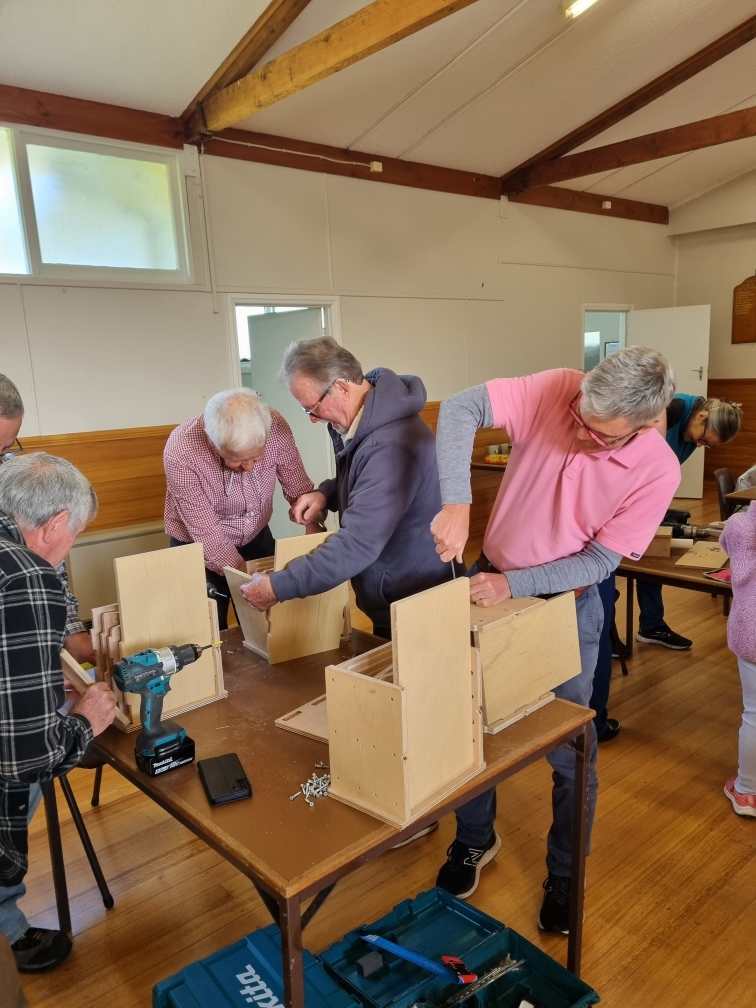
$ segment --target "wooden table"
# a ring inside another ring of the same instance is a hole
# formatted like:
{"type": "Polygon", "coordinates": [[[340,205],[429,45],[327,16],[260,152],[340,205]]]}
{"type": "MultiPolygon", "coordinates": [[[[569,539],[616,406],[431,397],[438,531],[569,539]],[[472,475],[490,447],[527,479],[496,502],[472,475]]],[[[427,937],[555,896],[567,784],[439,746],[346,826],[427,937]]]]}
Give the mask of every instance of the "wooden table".
{"type": "MultiPolygon", "coordinates": [[[[576,974],[580,973],[587,810],[588,753],[586,728],[594,712],[566,701],[555,700],[499,734],[485,737],[486,770],[402,831],[334,799],[316,799],[312,809],[300,798],[289,800],[320,762],[327,762],[327,748],[323,743],[274,727],[274,719],[324,692],[324,667],[384,643],[357,630],[341,649],[273,666],[242,646],[238,628],[222,633],[224,677],[229,697],[179,716],[180,723],[195,741],[197,759],[236,751],[252,783],[253,799],[213,808],[209,805],[194,765],[189,765],[153,779],[137,771],[134,760],[135,733],[125,734],[112,727],[96,739],[96,747],[109,764],[252,880],[281,929],[285,999],[288,1008],[304,1008],[304,983],[302,963],[302,930],[338,880],[414,833],[567,742],[574,741],[577,762],[573,833],[574,864],[567,966],[576,974]],[[304,915],[300,903],[314,896],[304,915]]],[[[362,922],[355,907],[355,926],[362,922]]]]}
{"type": "Polygon", "coordinates": [[[668,586],[703,592],[724,597],[727,603],[732,597],[732,589],[729,584],[704,577],[703,569],[690,567],[676,566],[676,561],[685,553],[681,551],[673,551],[671,557],[643,557],[636,562],[624,558],[617,569],[617,575],[627,578],[626,609],[626,627],[625,656],[630,657],[633,651],[634,629],[634,585],[636,580],[644,580],[668,586]]]}
{"type": "Polygon", "coordinates": [[[729,499],[744,502],[756,501],[756,487],[751,487],[734,491],[725,495],[727,499],[729,499]]]}

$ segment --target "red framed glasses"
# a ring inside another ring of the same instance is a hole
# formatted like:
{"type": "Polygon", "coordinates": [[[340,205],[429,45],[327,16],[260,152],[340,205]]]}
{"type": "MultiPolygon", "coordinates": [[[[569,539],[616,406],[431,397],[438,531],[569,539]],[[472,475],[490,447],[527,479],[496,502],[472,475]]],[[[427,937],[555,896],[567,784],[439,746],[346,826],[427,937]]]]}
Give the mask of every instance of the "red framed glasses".
{"type": "Polygon", "coordinates": [[[587,432],[587,433],[595,443],[604,448],[611,448],[627,442],[639,432],[637,430],[616,438],[610,438],[595,431],[587,425],[575,407],[575,404],[581,394],[579,391],[569,404],[569,410],[576,424],[587,432]]]}

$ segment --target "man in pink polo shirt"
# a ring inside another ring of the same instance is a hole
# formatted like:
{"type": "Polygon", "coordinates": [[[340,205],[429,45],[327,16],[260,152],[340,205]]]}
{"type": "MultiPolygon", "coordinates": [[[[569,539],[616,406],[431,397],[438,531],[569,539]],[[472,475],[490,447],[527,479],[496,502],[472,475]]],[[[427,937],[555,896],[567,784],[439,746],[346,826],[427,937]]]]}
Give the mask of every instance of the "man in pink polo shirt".
{"type": "MultiPolygon", "coordinates": [[[[509,598],[575,591],[582,673],[555,690],[556,695],[588,707],[604,614],[596,585],[615,569],[623,556],[638,559],[650,542],[680,481],[679,462],[653,424],[674,395],[674,375],[668,362],[654,350],[632,346],[609,357],[588,374],[565,368],[519,378],[496,379],[458,394],[442,403],[436,439],[443,507],[430,526],[442,560],[461,559],[469,534],[470,460],[475,430],[487,427],[505,428],[512,443],[510,460],[489,521],[480,558],[469,571],[472,602],[487,607],[509,598]]],[[[538,921],[543,930],[568,934],[574,765],[574,751],[565,745],[547,757],[553,769],[553,821],[548,837],[545,894],[538,921]]],[[[477,888],[480,869],[498,853],[501,843],[495,832],[496,794],[494,789],[457,810],[457,834],[436,884],[464,899],[477,888]]],[[[589,837],[597,793],[595,729],[592,733],[589,781],[589,837]]]]}

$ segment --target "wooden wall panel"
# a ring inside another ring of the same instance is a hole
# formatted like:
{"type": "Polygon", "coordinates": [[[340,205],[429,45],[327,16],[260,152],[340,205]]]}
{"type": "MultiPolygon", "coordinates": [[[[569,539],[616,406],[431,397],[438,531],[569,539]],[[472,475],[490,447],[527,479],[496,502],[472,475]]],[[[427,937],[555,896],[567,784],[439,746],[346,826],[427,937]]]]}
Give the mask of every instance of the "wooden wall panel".
{"type": "Polygon", "coordinates": [[[22,438],[25,452],[42,451],[65,458],[77,466],[92,483],[97,493],[100,506],[98,515],[89,530],[105,529],[162,520],[166,486],[162,460],[164,445],[174,425],[90,432],[22,438]]]}
{"type": "Polygon", "coordinates": [[[756,377],[746,379],[710,379],[708,383],[708,393],[710,397],[723,396],[742,404],[744,413],[740,433],[733,441],[714,449],[705,449],[705,478],[709,483],[714,481],[713,472],[719,467],[728,467],[736,478],[756,463],[756,377]]]}

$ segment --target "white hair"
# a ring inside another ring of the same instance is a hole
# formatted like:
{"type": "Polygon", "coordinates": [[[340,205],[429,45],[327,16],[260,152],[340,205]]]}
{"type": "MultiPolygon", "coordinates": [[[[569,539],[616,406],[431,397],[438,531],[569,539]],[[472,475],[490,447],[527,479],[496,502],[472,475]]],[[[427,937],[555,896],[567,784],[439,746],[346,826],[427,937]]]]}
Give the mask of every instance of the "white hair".
{"type": "Polygon", "coordinates": [[[71,533],[78,532],[96,516],[98,508],[97,498],[93,487],[83,474],[67,460],[41,452],[16,456],[0,465],[0,510],[11,516],[23,531],[35,531],[55,515],[68,510],[68,526],[71,533]]]}
{"type": "Polygon", "coordinates": [[[247,388],[237,388],[219,392],[208,401],[204,411],[204,422],[206,434],[217,451],[239,456],[247,451],[261,449],[265,444],[271,427],[271,418],[270,409],[255,392],[247,388]]]}
{"type": "Polygon", "coordinates": [[[655,420],[666,408],[675,394],[675,374],[669,362],[657,351],[651,348],[639,346],[631,346],[610,355],[585,376],[582,382],[582,402],[586,415],[591,415],[602,421],[610,421],[622,418],[634,426],[648,424],[655,420]]]}

